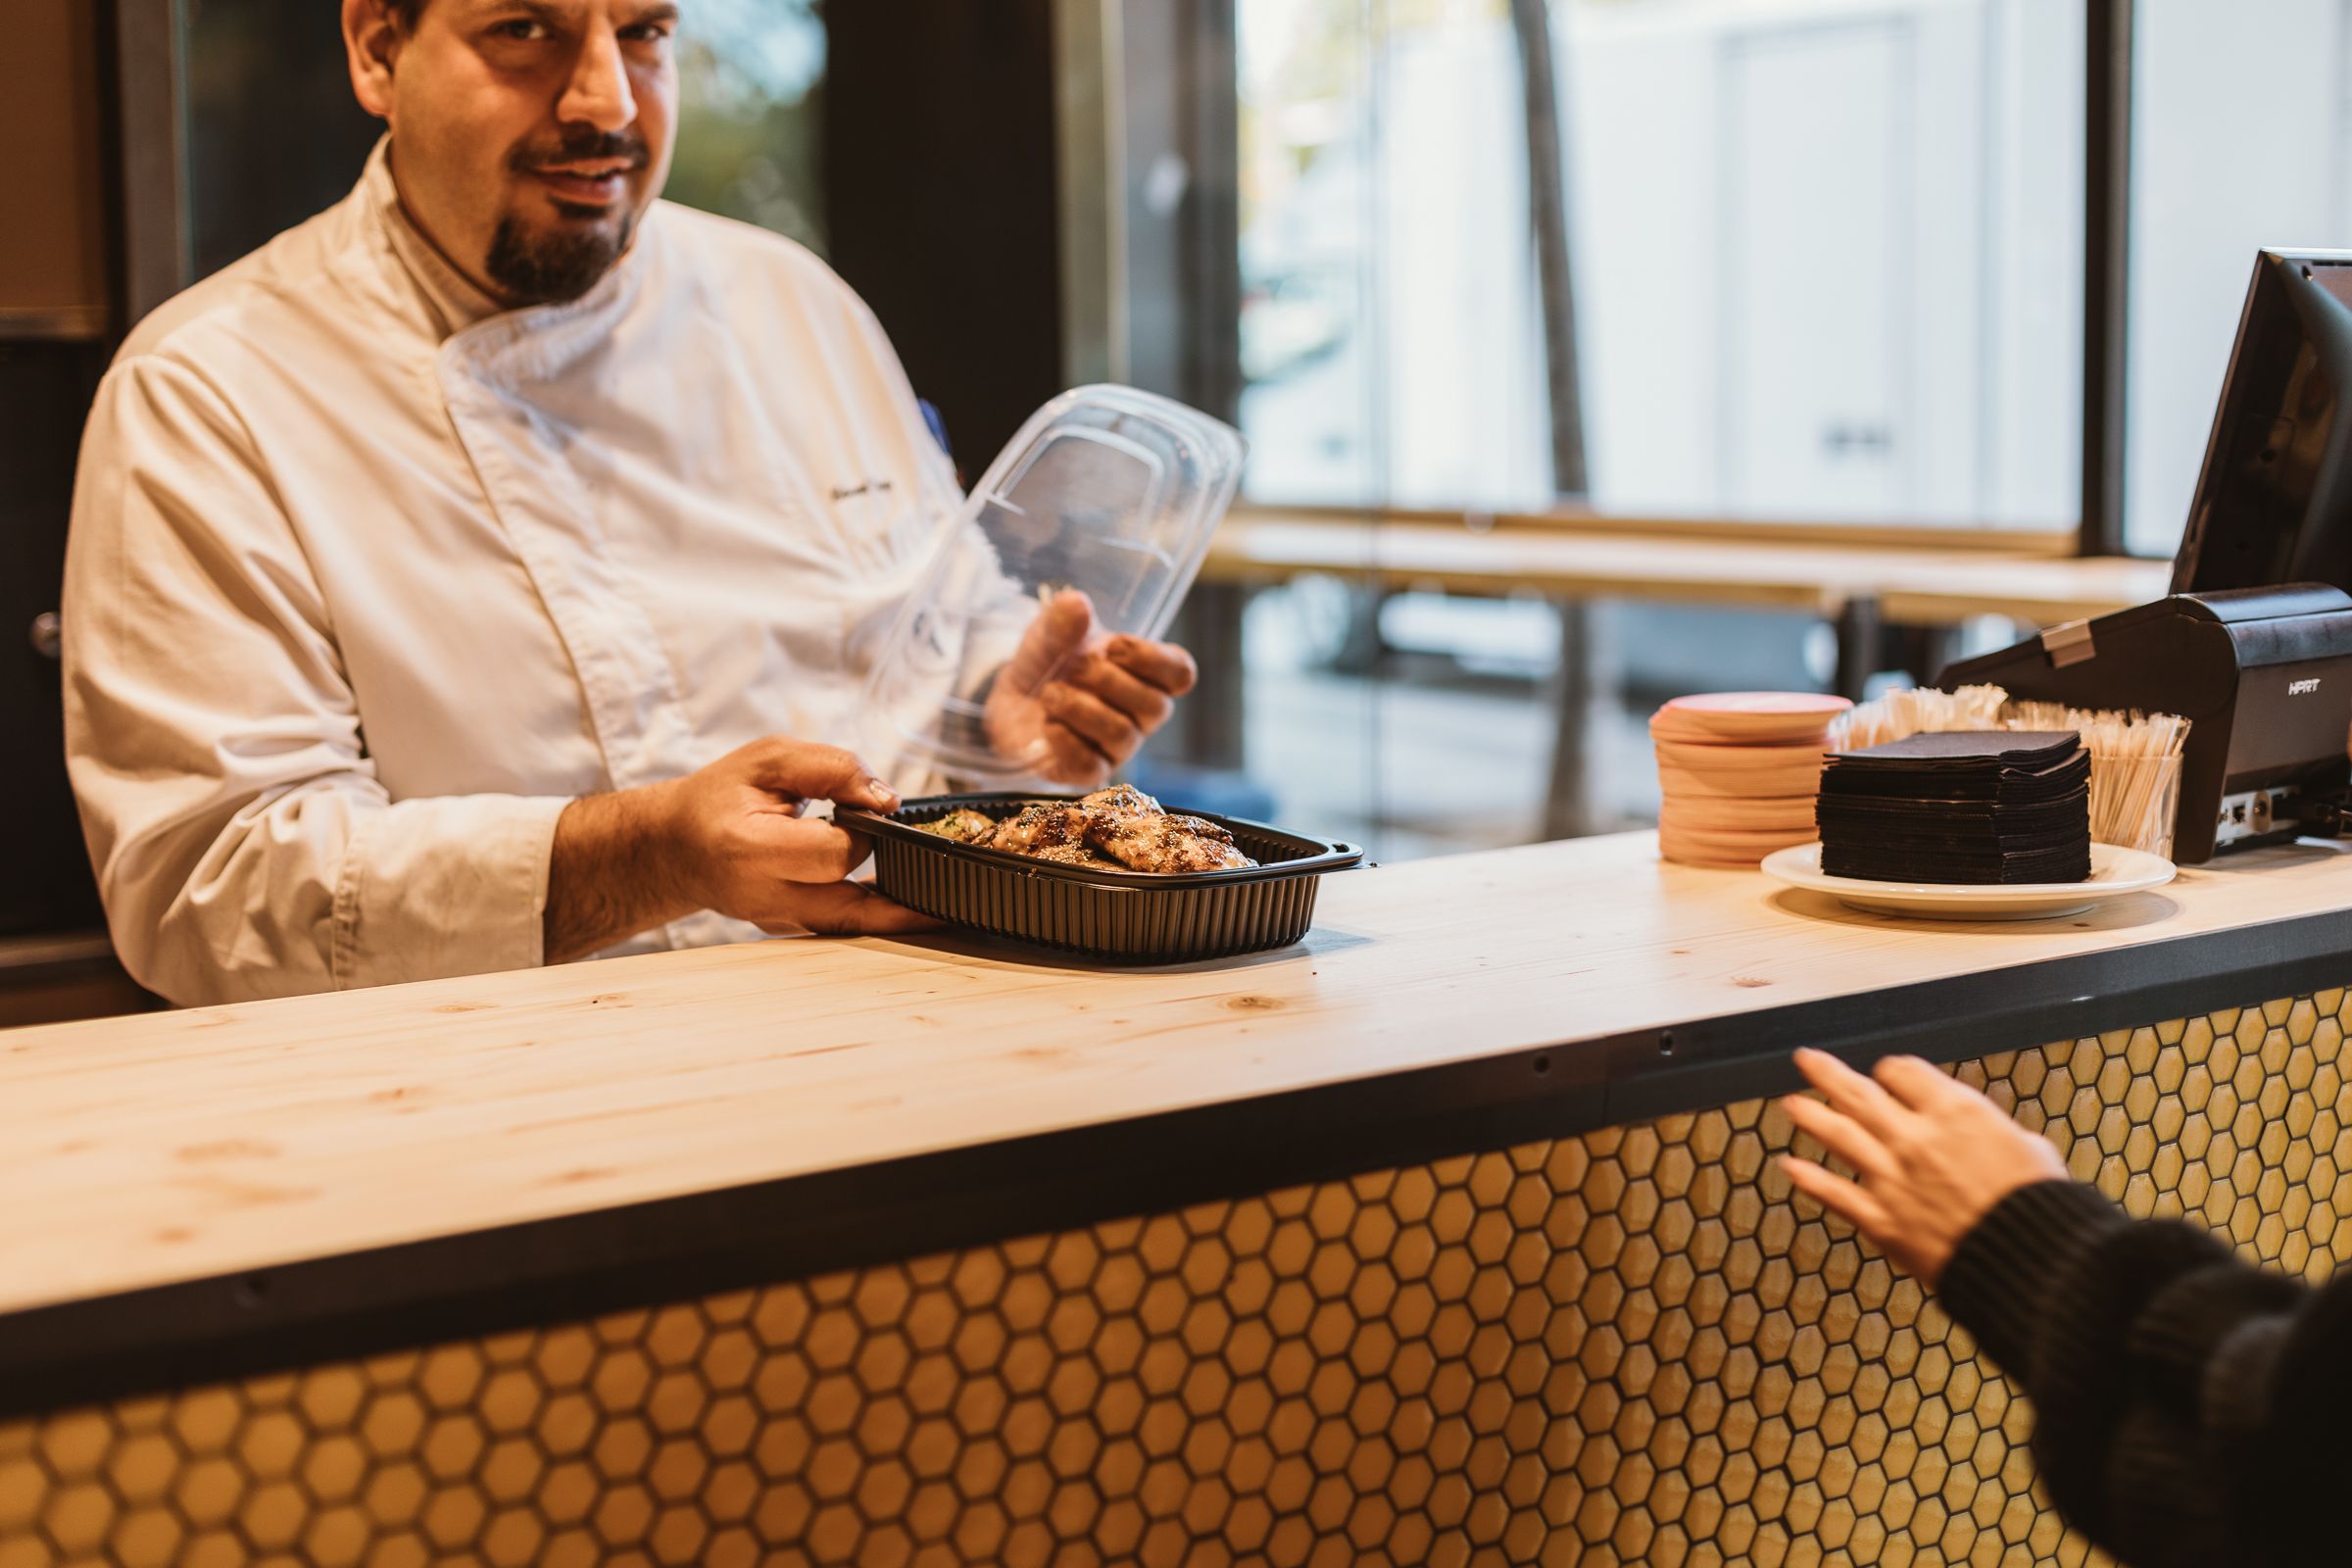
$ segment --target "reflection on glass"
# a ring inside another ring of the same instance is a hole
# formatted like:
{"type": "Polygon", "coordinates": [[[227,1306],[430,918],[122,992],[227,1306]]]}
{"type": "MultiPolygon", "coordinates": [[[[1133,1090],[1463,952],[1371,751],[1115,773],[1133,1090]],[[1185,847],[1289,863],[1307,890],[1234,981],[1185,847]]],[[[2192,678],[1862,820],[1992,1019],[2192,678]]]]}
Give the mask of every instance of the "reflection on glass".
{"type": "Polygon", "coordinates": [[[824,235],[819,136],[826,41],[816,0],[691,0],[678,40],[681,107],[676,155],[665,194],[672,200],[759,224],[822,251],[824,235]]]}
{"type": "Polygon", "coordinates": [[[2126,544],[2134,553],[2169,557],[2179,545],[2257,248],[2338,248],[2352,243],[2352,80],[2344,73],[2352,22],[2339,0],[2266,0],[2258,26],[2232,9],[2191,0],[2140,0],[2134,19],[2133,128],[2126,447],[2126,544]]]}
{"type": "MultiPolygon", "coordinates": [[[[2057,527],[2072,521],[2079,480],[2082,21],[2082,9],[2024,0],[1902,0],[1859,10],[1847,0],[1554,0],[1550,15],[1564,128],[1592,501],[1614,511],[2057,527]]],[[[1518,52],[1504,0],[1240,0],[1244,424],[1255,447],[1250,492],[1260,499],[1495,506],[1546,501],[1548,430],[1530,223],[1518,52]]]]}

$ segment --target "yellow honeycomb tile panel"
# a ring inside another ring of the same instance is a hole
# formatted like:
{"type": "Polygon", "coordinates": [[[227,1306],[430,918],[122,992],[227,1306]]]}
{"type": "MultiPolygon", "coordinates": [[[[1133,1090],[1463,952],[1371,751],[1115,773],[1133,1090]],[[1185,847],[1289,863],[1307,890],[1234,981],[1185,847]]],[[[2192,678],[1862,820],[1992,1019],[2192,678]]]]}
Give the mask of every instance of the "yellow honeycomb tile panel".
{"type": "MultiPolygon", "coordinates": [[[[1791,1131],[1770,1104],[1755,1102],[578,1322],[0,1424],[0,1568],[90,1562],[215,1564],[1485,1563],[1714,1565],[2078,1565],[2102,1562],[2034,1494],[2028,1405],[1921,1292],[1838,1222],[1797,1206],[1771,1161],[1791,1131]]],[[[2320,1279],[2340,1250],[2334,1176],[2352,1162],[2352,1078],[2342,1058],[2344,992],[2332,991],[1965,1062],[1956,1073],[2057,1140],[2075,1173],[2138,1214],[2180,1214],[2224,1230],[2248,1256],[2320,1279]]]]}

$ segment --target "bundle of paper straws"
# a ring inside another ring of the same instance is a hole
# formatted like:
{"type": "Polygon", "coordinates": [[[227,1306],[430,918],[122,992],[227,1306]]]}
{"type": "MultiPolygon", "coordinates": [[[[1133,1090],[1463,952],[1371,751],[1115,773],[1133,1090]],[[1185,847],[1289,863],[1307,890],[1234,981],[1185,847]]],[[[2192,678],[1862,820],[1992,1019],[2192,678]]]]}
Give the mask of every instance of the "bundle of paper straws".
{"type": "Polygon", "coordinates": [[[2190,721],[2175,714],[2075,709],[2048,702],[2011,702],[2003,688],[1980,684],[1948,693],[1930,689],[1897,690],[1850,710],[1830,725],[1830,745],[1837,750],[1853,750],[1889,743],[1918,733],[1984,730],[2077,731],[2093,761],[2089,785],[2089,818],[2092,840],[2169,856],[2178,802],[2181,758],[2190,721]]]}
{"type": "Polygon", "coordinates": [[[2008,700],[2006,691],[1996,685],[1975,685],[1948,692],[1925,688],[1897,690],[1852,708],[1833,720],[1828,734],[1834,750],[1859,750],[1889,743],[1923,733],[1995,730],[2010,727],[2002,722],[2002,710],[2008,700]]]}

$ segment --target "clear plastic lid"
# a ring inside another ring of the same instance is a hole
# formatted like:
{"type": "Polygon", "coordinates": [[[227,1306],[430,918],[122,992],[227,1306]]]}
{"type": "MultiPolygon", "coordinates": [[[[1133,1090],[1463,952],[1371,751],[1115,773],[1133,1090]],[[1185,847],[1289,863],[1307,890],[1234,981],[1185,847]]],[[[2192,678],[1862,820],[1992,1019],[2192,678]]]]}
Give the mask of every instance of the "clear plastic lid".
{"type": "Polygon", "coordinates": [[[1122,386],[1097,385],[1067,391],[1037,411],[989,468],[943,535],[878,654],[865,696],[864,710],[900,762],[972,780],[1010,780],[1038,774],[1049,751],[1034,723],[1036,709],[1012,699],[1059,677],[1087,653],[1116,634],[1157,639],[1166,629],[1238,485],[1246,444],[1232,427],[1171,400],[1122,386]],[[1086,598],[1083,610],[1065,597],[1072,590],[1086,598]]]}

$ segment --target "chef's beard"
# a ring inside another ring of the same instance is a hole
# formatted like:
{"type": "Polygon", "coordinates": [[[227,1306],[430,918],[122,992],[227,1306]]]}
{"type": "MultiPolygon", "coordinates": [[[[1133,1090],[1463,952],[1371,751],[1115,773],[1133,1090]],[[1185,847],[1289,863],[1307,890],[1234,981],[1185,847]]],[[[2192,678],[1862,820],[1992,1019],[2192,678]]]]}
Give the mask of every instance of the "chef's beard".
{"type": "MultiPolygon", "coordinates": [[[[586,293],[628,248],[637,215],[630,211],[604,224],[553,231],[535,230],[511,213],[502,218],[492,239],[485,266],[490,278],[509,299],[518,305],[569,302],[586,293]]],[[[567,219],[584,212],[568,204],[556,204],[567,219]]]]}
{"type": "MultiPolygon", "coordinates": [[[[502,215],[484,266],[492,281],[515,304],[559,303],[577,299],[591,288],[629,247],[637,213],[556,201],[552,202],[565,225],[551,231],[535,229],[513,213],[502,215]]],[[[650,158],[650,147],[634,126],[609,133],[581,125],[566,125],[552,144],[518,144],[508,157],[509,169],[519,174],[552,165],[610,159],[626,159],[631,172],[644,168],[650,158]]]]}

